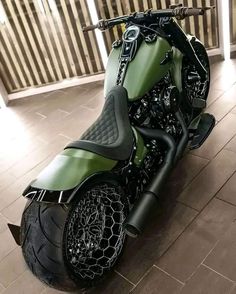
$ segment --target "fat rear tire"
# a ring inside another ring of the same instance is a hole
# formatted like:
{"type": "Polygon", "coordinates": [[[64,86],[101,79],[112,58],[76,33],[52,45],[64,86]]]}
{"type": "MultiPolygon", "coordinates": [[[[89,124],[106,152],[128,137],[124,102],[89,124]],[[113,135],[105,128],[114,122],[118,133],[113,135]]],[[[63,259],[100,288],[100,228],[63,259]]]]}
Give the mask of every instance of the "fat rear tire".
{"type": "Polygon", "coordinates": [[[63,257],[63,234],[64,226],[69,210],[67,206],[48,204],[32,201],[26,208],[23,214],[21,226],[21,245],[24,258],[28,266],[34,275],[46,284],[59,290],[70,291],[75,290],[77,287],[76,283],[71,279],[66,268],[63,257]]]}
{"type": "MultiPolygon", "coordinates": [[[[106,269],[105,266],[101,276],[97,275],[92,278],[83,277],[78,269],[74,267],[69,258],[67,253],[68,251],[66,247],[69,241],[67,241],[71,217],[75,218],[76,209],[80,203],[79,200],[84,198],[88,195],[85,192],[83,195],[69,206],[64,205],[44,203],[33,201],[28,203],[23,214],[21,224],[21,245],[24,258],[29,268],[36,277],[49,286],[64,291],[74,291],[77,289],[91,288],[103,280],[114,266],[117,262],[123,250],[125,239],[123,241],[112,263],[106,269]]],[[[123,218],[127,215],[127,206],[122,204],[122,213],[124,212],[123,218]]],[[[104,238],[99,241],[99,244],[103,244],[104,238]]],[[[77,236],[77,240],[75,237],[75,245],[78,240],[77,236]]],[[[105,194],[102,199],[106,199],[105,194]]],[[[92,261],[88,259],[89,264],[92,261]]],[[[96,187],[96,191],[100,190],[96,187]]],[[[92,188],[90,192],[94,191],[92,188]]],[[[76,258],[79,260],[80,256],[76,258]]]]}

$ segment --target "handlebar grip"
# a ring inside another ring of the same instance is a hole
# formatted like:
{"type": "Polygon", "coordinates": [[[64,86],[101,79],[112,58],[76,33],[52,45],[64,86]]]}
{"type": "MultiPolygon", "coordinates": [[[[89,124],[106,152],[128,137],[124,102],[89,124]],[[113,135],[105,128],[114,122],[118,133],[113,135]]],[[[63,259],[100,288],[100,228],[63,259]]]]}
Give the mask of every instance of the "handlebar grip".
{"type": "Polygon", "coordinates": [[[98,27],[97,23],[96,25],[92,25],[88,26],[82,28],[83,32],[85,32],[93,30],[97,28],[98,27]]]}
{"type": "Polygon", "coordinates": [[[200,8],[188,8],[186,12],[186,16],[193,16],[200,15],[204,15],[205,11],[204,9],[200,8]]]}

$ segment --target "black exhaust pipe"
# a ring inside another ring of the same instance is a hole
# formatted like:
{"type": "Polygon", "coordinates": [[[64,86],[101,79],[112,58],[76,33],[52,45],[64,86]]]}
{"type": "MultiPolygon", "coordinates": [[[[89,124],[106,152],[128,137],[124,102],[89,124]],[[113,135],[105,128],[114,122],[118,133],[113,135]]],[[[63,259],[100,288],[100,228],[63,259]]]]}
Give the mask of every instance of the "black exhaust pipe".
{"type": "Polygon", "coordinates": [[[174,140],[172,136],[161,130],[150,129],[144,128],[137,128],[138,132],[145,137],[156,139],[163,141],[167,146],[167,153],[163,164],[161,168],[149,185],[146,189],[146,191],[142,193],[132,209],[126,220],[124,224],[124,229],[127,234],[132,237],[137,237],[143,230],[150,216],[155,210],[156,212],[159,202],[159,196],[162,188],[175,163],[183,152],[188,142],[188,131],[186,127],[185,123],[180,112],[179,111],[176,115],[183,129],[183,134],[177,148],[174,140]]]}
{"type": "Polygon", "coordinates": [[[176,154],[174,161],[174,166],[177,162],[182,156],[188,143],[189,139],[189,132],[187,128],[186,124],[184,120],[181,112],[179,111],[175,114],[182,128],[182,137],[177,147],[176,154]]]}

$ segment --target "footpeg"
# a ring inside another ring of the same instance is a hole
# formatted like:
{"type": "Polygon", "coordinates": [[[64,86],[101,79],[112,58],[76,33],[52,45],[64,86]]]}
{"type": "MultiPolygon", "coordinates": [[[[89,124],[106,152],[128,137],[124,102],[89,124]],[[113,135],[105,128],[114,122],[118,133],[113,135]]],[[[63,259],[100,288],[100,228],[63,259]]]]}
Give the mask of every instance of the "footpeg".
{"type": "Polygon", "coordinates": [[[206,106],[206,101],[203,99],[198,98],[194,98],[192,102],[192,107],[195,108],[200,109],[204,109],[206,106]]]}
{"type": "Polygon", "coordinates": [[[196,149],[200,147],[204,142],[210,134],[213,129],[215,125],[215,117],[212,115],[207,113],[203,113],[205,114],[202,114],[197,128],[193,135],[193,138],[190,144],[189,149],[196,149]]]}

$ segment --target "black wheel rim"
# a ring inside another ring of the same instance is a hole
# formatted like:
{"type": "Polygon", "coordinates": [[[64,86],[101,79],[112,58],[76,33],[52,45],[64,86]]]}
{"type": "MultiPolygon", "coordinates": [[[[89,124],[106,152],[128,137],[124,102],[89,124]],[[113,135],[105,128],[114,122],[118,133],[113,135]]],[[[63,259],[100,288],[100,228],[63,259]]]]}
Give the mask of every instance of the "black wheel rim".
{"type": "Polygon", "coordinates": [[[77,277],[86,280],[94,280],[100,277],[109,269],[114,265],[122,250],[125,239],[125,235],[122,226],[125,219],[125,207],[122,194],[117,187],[107,184],[103,184],[88,190],[72,209],[68,217],[65,233],[65,250],[67,262],[70,268],[77,277]]]}

